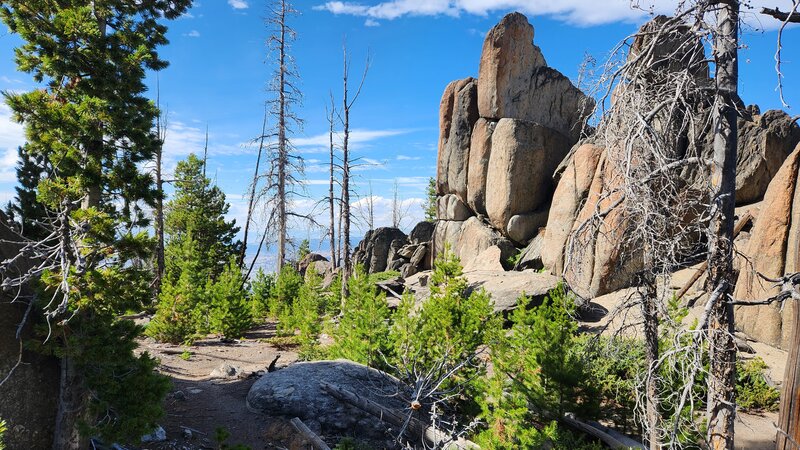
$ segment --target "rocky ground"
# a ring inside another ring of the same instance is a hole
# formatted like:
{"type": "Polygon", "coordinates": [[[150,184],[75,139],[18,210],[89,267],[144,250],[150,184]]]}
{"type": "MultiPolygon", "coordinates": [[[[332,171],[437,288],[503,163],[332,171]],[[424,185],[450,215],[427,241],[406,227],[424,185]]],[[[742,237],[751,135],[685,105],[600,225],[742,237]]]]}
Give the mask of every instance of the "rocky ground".
{"type": "Polygon", "coordinates": [[[274,324],[266,324],[251,330],[241,341],[223,342],[216,338],[205,339],[188,346],[157,343],[149,338],[141,341],[140,351],[146,351],[160,359],[159,371],[171,378],[174,386],[165,403],[166,416],[160,423],[166,433],[166,440],[142,445],[141,449],[165,450],[170,449],[192,450],[218,448],[215,436],[218,427],[231,434],[226,443],[230,445],[243,444],[253,449],[286,448],[286,440],[292,437],[291,433],[287,433],[285,423],[279,423],[260,414],[247,410],[245,400],[252,384],[279,354],[277,367],[282,367],[297,361],[297,353],[290,348],[278,348],[267,341],[274,333],[274,324]]]}

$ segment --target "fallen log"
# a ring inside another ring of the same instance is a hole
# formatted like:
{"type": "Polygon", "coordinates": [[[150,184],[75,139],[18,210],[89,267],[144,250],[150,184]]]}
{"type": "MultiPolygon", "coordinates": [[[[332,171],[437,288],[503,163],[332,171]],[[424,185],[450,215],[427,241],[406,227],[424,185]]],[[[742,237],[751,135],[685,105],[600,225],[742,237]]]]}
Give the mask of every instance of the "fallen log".
{"type": "Polygon", "coordinates": [[[625,442],[598,428],[582,421],[570,415],[565,415],[563,418],[564,423],[573,428],[599,440],[612,449],[623,449],[627,450],[631,448],[644,448],[642,445],[634,442],[632,442],[639,445],[634,445],[626,439],[626,442],[625,442]]]}
{"type": "Polygon", "coordinates": [[[291,423],[299,433],[305,437],[315,449],[320,450],[331,450],[329,446],[316,434],[312,431],[304,424],[300,418],[296,417],[290,420],[291,423]]]}
{"type": "MultiPolygon", "coordinates": [[[[427,445],[431,445],[438,448],[451,444],[460,447],[450,435],[424,423],[410,416],[385,407],[373,401],[338,386],[325,382],[320,383],[322,390],[337,399],[353,406],[372,415],[385,422],[405,430],[406,434],[412,439],[425,441],[427,445]]],[[[480,449],[476,444],[466,442],[464,448],[480,449]]]]}

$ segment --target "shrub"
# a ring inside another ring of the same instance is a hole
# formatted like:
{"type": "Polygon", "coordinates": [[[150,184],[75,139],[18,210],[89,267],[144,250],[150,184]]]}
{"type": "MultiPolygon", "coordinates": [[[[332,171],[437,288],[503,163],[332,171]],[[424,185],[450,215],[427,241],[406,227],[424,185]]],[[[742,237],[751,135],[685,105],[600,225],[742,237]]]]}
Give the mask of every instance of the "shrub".
{"type": "Polygon", "coordinates": [[[333,332],[335,343],[328,352],[331,357],[338,358],[344,358],[375,367],[384,367],[383,360],[390,350],[389,337],[389,323],[390,313],[383,293],[378,293],[376,288],[364,271],[363,267],[357,266],[352,277],[348,281],[349,292],[348,296],[344,301],[340,322],[333,332]]]}
{"type": "Polygon", "coordinates": [[[254,320],[258,320],[266,318],[269,312],[269,308],[268,304],[271,293],[276,281],[275,275],[271,273],[267,274],[260,267],[254,278],[250,283],[250,292],[251,314],[254,320]]]}
{"type": "Polygon", "coordinates": [[[737,362],[737,396],[738,406],[747,409],[758,410],[777,411],[780,399],[780,394],[779,390],[769,385],[764,374],[767,367],[764,361],[759,356],[749,361],[744,362],[740,361],[737,362]]]}
{"type": "MultiPolygon", "coordinates": [[[[400,373],[431,372],[438,368],[440,373],[436,378],[446,375],[448,379],[442,384],[442,391],[450,388],[473,390],[472,383],[484,372],[484,364],[475,357],[479,348],[497,335],[500,329],[500,318],[494,314],[490,296],[482,290],[469,293],[467,280],[463,277],[459,259],[447,248],[436,262],[430,281],[430,295],[417,310],[414,297],[410,294],[404,296],[397,311],[392,329],[392,338],[396,363],[400,373]]],[[[413,384],[417,380],[405,380],[413,384]]]]}
{"type": "Polygon", "coordinates": [[[157,340],[164,342],[177,343],[190,342],[198,329],[207,328],[207,316],[208,308],[205,289],[209,275],[208,271],[201,268],[196,242],[189,233],[183,240],[180,248],[181,257],[176,262],[179,266],[179,276],[175,279],[165,277],[155,315],[147,328],[147,334],[157,340]]]}
{"type": "Polygon", "coordinates": [[[496,444],[500,448],[528,447],[543,439],[553,440],[540,424],[560,419],[566,411],[573,412],[582,417],[594,417],[597,412],[597,394],[592,384],[589,370],[580,350],[577,333],[577,324],[570,315],[574,308],[572,299],[566,295],[563,287],[559,286],[548,295],[540,306],[529,309],[529,300],[523,296],[511,316],[512,326],[508,334],[498,339],[492,347],[492,357],[495,373],[486,383],[484,396],[481,400],[482,415],[489,428],[481,435],[481,440],[496,444]]]}
{"type": "Polygon", "coordinates": [[[207,297],[210,304],[209,319],[210,332],[221,334],[224,338],[239,338],[252,324],[252,317],[243,286],[242,274],[235,260],[232,258],[216,282],[209,281],[206,286],[207,297]]]}
{"type": "Polygon", "coordinates": [[[296,331],[300,331],[295,340],[301,347],[301,354],[304,358],[309,359],[316,354],[317,339],[321,330],[323,316],[327,306],[327,302],[321,288],[321,278],[313,271],[309,271],[305,280],[300,287],[297,298],[292,303],[291,307],[284,309],[278,324],[279,334],[285,336],[294,336],[296,331]]]}
{"type": "Polygon", "coordinates": [[[297,297],[300,289],[303,283],[303,279],[293,266],[287,264],[282,267],[269,293],[269,298],[267,303],[268,314],[273,317],[277,318],[284,314],[286,309],[290,309],[293,302],[297,297]]]}

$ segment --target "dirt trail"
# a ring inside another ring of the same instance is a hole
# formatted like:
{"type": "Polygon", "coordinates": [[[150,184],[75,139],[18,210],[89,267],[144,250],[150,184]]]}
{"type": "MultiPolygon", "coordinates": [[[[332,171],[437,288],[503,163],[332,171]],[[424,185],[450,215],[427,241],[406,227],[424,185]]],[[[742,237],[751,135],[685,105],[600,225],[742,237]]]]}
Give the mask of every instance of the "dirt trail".
{"type": "Polygon", "coordinates": [[[280,355],[276,367],[283,367],[297,360],[297,353],[289,348],[277,348],[266,341],[275,335],[275,325],[270,323],[253,329],[241,340],[226,342],[213,338],[201,340],[188,347],[180,345],[162,344],[148,338],[140,342],[140,351],[146,351],[161,360],[159,371],[171,378],[174,387],[165,402],[166,416],[159,422],[166,431],[167,441],[145,445],[139,448],[157,450],[178,449],[183,450],[216,449],[215,429],[222,428],[231,434],[226,443],[230,445],[243,444],[255,450],[275,447],[281,439],[277,436],[270,436],[275,425],[268,417],[247,410],[245,400],[251,386],[258,377],[259,371],[265,371],[276,356],[280,355]],[[214,370],[226,364],[237,369],[236,375],[224,378],[210,376],[214,370]]]}

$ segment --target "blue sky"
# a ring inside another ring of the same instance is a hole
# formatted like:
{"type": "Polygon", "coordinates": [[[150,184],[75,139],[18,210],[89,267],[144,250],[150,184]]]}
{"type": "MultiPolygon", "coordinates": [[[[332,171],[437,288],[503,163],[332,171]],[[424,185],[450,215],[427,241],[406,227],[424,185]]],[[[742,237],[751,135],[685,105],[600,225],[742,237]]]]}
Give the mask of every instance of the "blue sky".
{"type": "MultiPolygon", "coordinates": [[[[535,29],[535,43],[540,46],[549,64],[574,80],[586,53],[601,61],[618,41],[634,31],[647,17],[642,11],[630,9],[630,0],[399,0],[326,3],[322,0],[297,0],[294,5],[302,13],[290,20],[298,35],[292,50],[300,73],[304,102],[297,112],[305,121],[304,131],[295,137],[295,143],[306,160],[309,198],[297,200],[297,208],[308,209],[325,194],[327,125],[325,110],[331,90],[338,101],[341,97],[342,43],[345,38],[352,58],[352,78],[358,78],[368,53],[372,61],[361,97],[353,109],[351,121],[356,155],[370,164],[357,171],[357,188],[365,196],[370,182],[376,203],[377,226],[390,222],[389,206],[395,181],[408,209],[403,224],[407,230],[423,215],[420,207],[428,177],[435,176],[439,100],[448,81],[477,74],[483,35],[506,13],[517,9],[527,14],[535,29]]],[[[189,152],[202,152],[205,129],[209,128],[209,170],[232,202],[231,216],[241,219],[245,211],[244,195],[252,173],[256,149],[247,143],[260,132],[264,102],[268,97],[265,87],[272,70],[265,45],[267,30],[264,21],[266,2],[259,0],[200,0],[187,15],[168,24],[170,44],[160,52],[172,65],[159,74],[162,106],[168,110],[170,127],[166,145],[168,170],[189,152]]],[[[781,107],[775,88],[777,82],[774,66],[776,27],[772,19],[746,14],[748,24],[742,41],[748,46],[742,51],[740,93],[746,103],[758,103],[763,110],[781,107]]],[[[16,146],[22,143],[22,128],[10,122],[8,107],[0,106],[0,202],[5,203],[13,194],[16,146]]],[[[800,30],[791,27],[784,32],[785,97],[797,115],[800,103],[800,45],[800,30]]],[[[4,29],[0,33],[0,90],[27,90],[36,88],[28,76],[14,70],[13,49],[20,41],[4,29]]],[[[669,12],[676,2],[655,1],[654,11],[669,12]]],[[[300,227],[294,233],[299,237],[316,237],[320,232],[300,227]]],[[[788,10],[790,0],[771,0],[769,6],[788,10]]],[[[153,97],[156,77],[149,77],[153,97]]]]}

